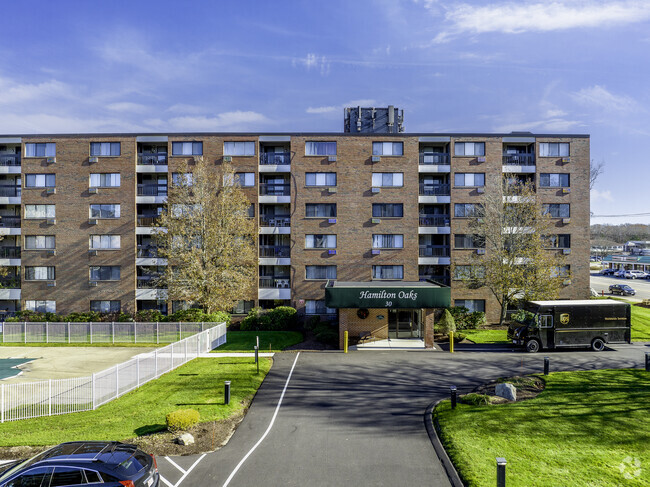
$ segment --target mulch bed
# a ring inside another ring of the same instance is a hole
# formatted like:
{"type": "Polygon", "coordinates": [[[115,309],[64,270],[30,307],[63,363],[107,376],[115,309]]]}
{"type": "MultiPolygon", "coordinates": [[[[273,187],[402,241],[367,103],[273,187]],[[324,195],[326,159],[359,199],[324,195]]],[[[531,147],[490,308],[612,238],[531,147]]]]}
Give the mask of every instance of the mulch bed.
{"type": "Polygon", "coordinates": [[[473,393],[484,394],[490,396],[490,404],[497,404],[510,402],[506,399],[495,395],[495,391],[497,384],[506,382],[511,383],[516,387],[517,402],[534,398],[538,396],[544,389],[546,384],[542,378],[534,376],[515,376],[504,379],[500,379],[480,386],[474,389],[473,393]]]}

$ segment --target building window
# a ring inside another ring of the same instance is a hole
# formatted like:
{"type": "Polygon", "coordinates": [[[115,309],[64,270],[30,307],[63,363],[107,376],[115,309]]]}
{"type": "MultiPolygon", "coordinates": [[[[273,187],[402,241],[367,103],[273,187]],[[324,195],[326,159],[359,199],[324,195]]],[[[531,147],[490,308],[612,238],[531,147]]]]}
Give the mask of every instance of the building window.
{"type": "Polygon", "coordinates": [[[468,186],[471,187],[481,187],[485,186],[485,173],[455,173],[454,178],[454,182],[455,186],[460,187],[468,186]]]}
{"type": "Polygon", "coordinates": [[[55,218],[55,205],[31,205],[25,204],[25,219],[36,219],[51,218],[55,218]]]}
{"type": "Polygon", "coordinates": [[[372,216],[375,218],[403,217],[403,204],[378,203],[372,205],[372,216]]]}
{"type": "Polygon", "coordinates": [[[552,269],[551,273],[551,277],[559,277],[566,278],[570,277],[570,265],[563,265],[565,266],[556,267],[552,269]]]}
{"type": "Polygon", "coordinates": [[[55,236],[35,235],[29,235],[25,237],[25,249],[28,250],[53,249],[55,249],[55,236]]]}
{"type": "Polygon", "coordinates": [[[372,173],[372,187],[403,187],[403,173],[372,173]]]}
{"type": "Polygon", "coordinates": [[[247,314],[254,308],[255,304],[255,300],[239,300],[232,310],[232,314],[247,314]]]}
{"type": "Polygon", "coordinates": [[[454,206],[454,217],[475,217],[479,215],[482,208],[481,204],[475,203],[455,203],[454,206]]]}
{"type": "Polygon", "coordinates": [[[55,280],[55,266],[25,266],[25,279],[30,281],[35,280],[55,280]]]}
{"type": "Polygon", "coordinates": [[[325,306],[325,300],[305,300],[305,314],[310,315],[317,315],[336,314],[336,308],[329,308],[325,306]]]}
{"type": "Polygon", "coordinates": [[[91,235],[89,238],[89,248],[97,250],[120,249],[121,243],[121,235],[91,235]]]}
{"type": "Polygon", "coordinates": [[[121,156],[121,142],[98,142],[96,143],[90,143],[90,156],[121,156]]]}
{"type": "Polygon", "coordinates": [[[372,265],[372,279],[403,279],[403,265],[372,265]]]}
{"type": "Polygon", "coordinates": [[[570,154],[569,147],[569,143],[539,143],[540,157],[568,157],[570,154]]]}
{"type": "Polygon", "coordinates": [[[25,300],[25,309],[29,311],[44,313],[56,313],[56,301],[50,300],[25,300]]]}
{"type": "Polygon", "coordinates": [[[310,234],[305,236],[305,247],[308,249],[335,249],[337,244],[337,235],[310,234]]]}
{"type": "Polygon", "coordinates": [[[321,204],[307,203],[306,206],[306,217],[313,217],[328,218],[337,216],[337,209],[335,203],[325,203],[321,204]]]}
{"type": "Polygon", "coordinates": [[[373,155],[388,156],[403,156],[403,142],[373,142],[373,155]]]}
{"type": "Polygon", "coordinates": [[[101,313],[117,313],[121,311],[121,301],[117,300],[90,300],[90,311],[101,313]]]}
{"type": "Polygon", "coordinates": [[[485,269],[483,266],[475,265],[454,265],[453,278],[455,280],[460,280],[479,279],[484,278],[485,274],[485,269]]]}
{"type": "Polygon", "coordinates": [[[91,281],[113,281],[120,280],[120,266],[90,266],[89,274],[91,281]]]}
{"type": "Polygon", "coordinates": [[[547,214],[554,218],[570,218],[570,204],[544,204],[543,207],[543,214],[547,214]]]}
{"type": "Polygon", "coordinates": [[[255,173],[251,172],[237,172],[234,176],[234,181],[239,184],[240,187],[251,187],[255,185],[255,173]]]}
{"type": "Polygon", "coordinates": [[[224,155],[231,156],[255,156],[255,142],[249,141],[251,142],[224,142],[224,155]]]}
{"type": "Polygon", "coordinates": [[[172,184],[176,186],[183,184],[187,186],[192,186],[193,182],[193,175],[191,172],[185,173],[181,173],[173,172],[172,175],[172,184]]]}
{"type": "Polygon", "coordinates": [[[91,173],[90,176],[89,187],[120,187],[120,173],[91,173]]]}
{"type": "Polygon", "coordinates": [[[554,234],[552,235],[548,235],[545,237],[547,244],[548,248],[571,248],[571,234],[554,234]]]}
{"type": "Polygon", "coordinates": [[[331,279],[337,279],[337,265],[309,265],[305,267],[306,271],[306,279],[320,280],[331,279]]]}
{"type": "Polygon", "coordinates": [[[120,204],[96,204],[94,205],[90,205],[90,218],[99,219],[113,219],[120,218],[120,204]]]}
{"type": "Polygon", "coordinates": [[[485,156],[485,142],[456,142],[454,145],[454,156],[485,156]]]}
{"type": "Polygon", "coordinates": [[[481,312],[485,312],[485,300],[471,300],[467,299],[463,300],[456,299],[453,304],[457,307],[464,307],[471,312],[475,312],[477,311],[481,312]]]}
{"type": "Polygon", "coordinates": [[[454,241],[455,248],[460,249],[470,249],[485,248],[485,241],[481,236],[473,234],[456,234],[454,241]]]}
{"type": "Polygon", "coordinates": [[[305,156],[322,156],[337,155],[337,142],[306,142],[305,147],[305,156]]]}
{"type": "Polygon", "coordinates": [[[542,187],[570,187],[570,174],[548,173],[540,173],[539,186],[542,187]]]}
{"type": "Polygon", "coordinates": [[[382,249],[399,249],[403,248],[403,235],[381,234],[373,234],[372,239],[372,247],[382,249]]]}
{"type": "Polygon", "coordinates": [[[25,174],[25,188],[37,188],[56,187],[56,174],[25,174]]]}
{"type": "Polygon", "coordinates": [[[325,172],[323,173],[306,173],[306,177],[305,186],[337,186],[337,176],[335,172],[325,172]]]}
{"type": "Polygon", "coordinates": [[[247,211],[247,216],[250,218],[254,218],[255,216],[255,204],[250,204],[247,211]]]}
{"type": "Polygon", "coordinates": [[[56,154],[56,143],[25,143],[25,157],[54,157],[56,154]]]}
{"type": "Polygon", "coordinates": [[[181,156],[186,156],[203,155],[203,146],[202,142],[172,142],[172,155],[181,156]]]}

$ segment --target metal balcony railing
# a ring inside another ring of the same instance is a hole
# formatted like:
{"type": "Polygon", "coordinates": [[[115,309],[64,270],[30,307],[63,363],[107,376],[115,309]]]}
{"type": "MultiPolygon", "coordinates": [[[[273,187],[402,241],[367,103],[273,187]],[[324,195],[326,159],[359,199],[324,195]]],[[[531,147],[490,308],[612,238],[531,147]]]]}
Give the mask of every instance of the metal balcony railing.
{"type": "Polygon", "coordinates": [[[421,281],[425,281],[429,280],[437,282],[441,284],[448,285],[450,284],[450,277],[448,276],[430,275],[419,275],[419,280],[421,281]]]}
{"type": "Polygon", "coordinates": [[[290,152],[275,152],[271,153],[260,153],[260,165],[286,165],[290,164],[290,152]]]}
{"type": "Polygon", "coordinates": [[[290,183],[260,183],[260,195],[265,196],[290,196],[290,183]]]}
{"type": "Polygon", "coordinates": [[[17,154],[3,154],[5,155],[0,155],[0,166],[20,166],[21,164],[21,156],[17,154]]]}
{"type": "Polygon", "coordinates": [[[290,277],[274,276],[260,276],[259,281],[259,288],[267,288],[290,289],[290,277]]]}
{"type": "Polygon", "coordinates": [[[268,258],[286,258],[290,256],[290,248],[291,247],[287,246],[260,245],[259,250],[259,257],[268,258]]]}
{"type": "Polygon", "coordinates": [[[158,218],[158,215],[138,215],[137,218],[137,226],[145,227],[150,226],[154,226],[158,218]]]}
{"type": "Polygon", "coordinates": [[[167,289],[157,284],[156,277],[148,277],[138,276],[136,280],[136,287],[139,289],[167,289]]]}
{"type": "Polygon", "coordinates": [[[271,227],[289,227],[291,222],[290,216],[273,216],[261,215],[260,218],[260,226],[271,227]]]}
{"type": "Polygon", "coordinates": [[[5,247],[0,247],[0,258],[9,259],[21,258],[21,246],[7,246],[5,247]]]}
{"type": "Polygon", "coordinates": [[[138,153],[138,165],[167,165],[168,157],[168,153],[138,153]]]}
{"type": "Polygon", "coordinates": [[[158,256],[158,247],[154,246],[138,246],[137,251],[137,257],[142,258],[157,258],[158,256]]]}
{"type": "Polygon", "coordinates": [[[450,165],[450,153],[419,153],[419,164],[426,165],[450,165]]]}
{"type": "Polygon", "coordinates": [[[425,226],[446,227],[450,225],[450,219],[449,215],[426,215],[419,215],[419,226],[425,226]]]}
{"type": "Polygon", "coordinates": [[[504,165],[511,165],[528,166],[535,165],[535,155],[530,153],[521,153],[519,154],[503,154],[502,160],[504,165]]]}
{"type": "Polygon", "coordinates": [[[0,228],[21,228],[21,216],[0,216],[0,228]]]}
{"type": "Polygon", "coordinates": [[[419,257],[448,257],[450,254],[450,250],[449,246],[441,245],[419,245],[419,257]]]}
{"type": "Polygon", "coordinates": [[[450,196],[450,184],[439,184],[419,183],[419,195],[424,196],[450,196]]]}
{"type": "Polygon", "coordinates": [[[137,196],[167,196],[167,192],[168,188],[167,184],[143,183],[137,184],[137,196]]]}
{"type": "Polygon", "coordinates": [[[21,186],[13,184],[9,185],[4,185],[0,184],[0,197],[21,197],[21,186]]]}
{"type": "Polygon", "coordinates": [[[0,278],[0,289],[20,289],[21,287],[21,279],[17,277],[12,277],[14,278],[0,278]]]}

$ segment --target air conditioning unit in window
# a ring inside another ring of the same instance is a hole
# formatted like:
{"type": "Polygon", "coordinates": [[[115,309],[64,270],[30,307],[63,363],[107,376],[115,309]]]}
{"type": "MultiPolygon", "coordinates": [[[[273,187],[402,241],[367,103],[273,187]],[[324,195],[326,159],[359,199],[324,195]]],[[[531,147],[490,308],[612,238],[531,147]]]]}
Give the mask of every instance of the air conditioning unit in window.
{"type": "Polygon", "coordinates": [[[46,194],[56,194],[56,188],[50,187],[51,188],[46,188],[46,194]]]}
{"type": "Polygon", "coordinates": [[[90,187],[88,191],[89,194],[97,194],[98,192],[98,188],[96,187],[90,187]]]}
{"type": "Polygon", "coordinates": [[[336,162],[337,160],[337,156],[335,155],[329,155],[328,157],[328,161],[331,162],[336,162]]]}
{"type": "Polygon", "coordinates": [[[477,187],[476,189],[477,193],[481,194],[485,193],[485,188],[483,187],[477,187]]]}
{"type": "Polygon", "coordinates": [[[571,158],[569,157],[562,157],[561,162],[563,163],[567,163],[571,162],[571,158]]]}
{"type": "Polygon", "coordinates": [[[381,223],[381,219],[379,218],[372,218],[371,221],[372,224],[377,224],[381,223]]]}
{"type": "Polygon", "coordinates": [[[477,249],[476,252],[476,254],[481,255],[485,255],[485,249],[477,249]]]}
{"type": "Polygon", "coordinates": [[[329,187],[328,190],[329,193],[337,193],[337,187],[329,187]]]}
{"type": "Polygon", "coordinates": [[[96,156],[92,156],[90,157],[89,158],[89,163],[97,163],[99,162],[99,158],[96,156]]]}
{"type": "Polygon", "coordinates": [[[566,194],[571,192],[571,188],[565,187],[567,188],[563,188],[562,192],[563,190],[563,194],[564,193],[566,194]]]}
{"type": "Polygon", "coordinates": [[[98,255],[98,251],[94,249],[92,249],[88,251],[88,255],[90,256],[94,256],[98,255]]]}
{"type": "Polygon", "coordinates": [[[89,225],[96,225],[98,224],[98,220],[96,219],[89,219],[88,222],[89,225]]]}
{"type": "Polygon", "coordinates": [[[97,281],[89,281],[89,287],[97,287],[98,284],[97,281]]]}
{"type": "Polygon", "coordinates": [[[336,255],[337,251],[335,249],[332,249],[328,250],[328,255],[336,255]]]}
{"type": "Polygon", "coordinates": [[[566,279],[563,281],[563,285],[567,286],[571,284],[571,279],[566,279]]]}
{"type": "Polygon", "coordinates": [[[570,218],[562,218],[562,224],[569,224],[570,222],[570,218]]]}
{"type": "Polygon", "coordinates": [[[565,255],[567,255],[571,253],[571,249],[566,248],[562,250],[562,253],[565,255]]]}
{"type": "Polygon", "coordinates": [[[372,187],[371,191],[373,192],[371,193],[380,193],[381,189],[380,187],[372,187]]]}
{"type": "Polygon", "coordinates": [[[46,255],[51,256],[55,256],[56,254],[56,250],[54,249],[50,249],[46,251],[46,255]]]}
{"type": "Polygon", "coordinates": [[[56,286],[56,282],[54,281],[47,281],[46,285],[49,287],[54,287],[56,286]]]}
{"type": "Polygon", "coordinates": [[[329,224],[333,224],[337,223],[337,219],[335,218],[329,218],[328,221],[329,224]]]}
{"type": "Polygon", "coordinates": [[[486,158],[483,156],[479,157],[477,157],[477,162],[482,162],[480,163],[486,162],[486,158]]]}
{"type": "Polygon", "coordinates": [[[380,250],[378,249],[372,249],[371,251],[371,255],[380,255],[380,250]]]}
{"type": "Polygon", "coordinates": [[[52,225],[56,224],[56,219],[54,218],[48,218],[47,217],[46,222],[48,225],[52,225]]]}
{"type": "Polygon", "coordinates": [[[372,161],[373,163],[376,162],[380,162],[381,158],[381,157],[377,155],[373,155],[372,157],[372,161]]]}
{"type": "Polygon", "coordinates": [[[50,164],[56,163],[56,157],[47,157],[47,163],[50,164]]]}
{"type": "Polygon", "coordinates": [[[232,156],[223,156],[223,162],[232,162],[232,156]]]}

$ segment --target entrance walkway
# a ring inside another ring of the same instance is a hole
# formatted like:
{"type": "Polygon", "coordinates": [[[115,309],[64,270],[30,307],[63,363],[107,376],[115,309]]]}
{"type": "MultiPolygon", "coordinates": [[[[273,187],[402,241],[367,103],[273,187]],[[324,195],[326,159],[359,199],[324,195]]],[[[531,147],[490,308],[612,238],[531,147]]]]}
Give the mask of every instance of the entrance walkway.
{"type": "MultiPolygon", "coordinates": [[[[390,339],[378,340],[359,344],[355,346],[351,346],[349,350],[425,350],[425,345],[423,339],[414,338],[410,339],[390,339]]],[[[434,346],[434,350],[440,350],[440,348],[434,346]]]]}

